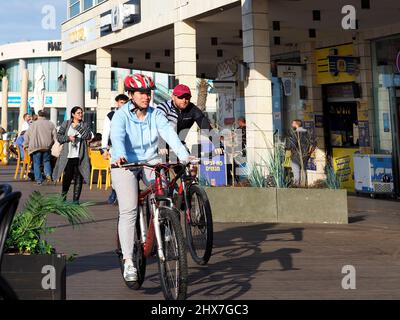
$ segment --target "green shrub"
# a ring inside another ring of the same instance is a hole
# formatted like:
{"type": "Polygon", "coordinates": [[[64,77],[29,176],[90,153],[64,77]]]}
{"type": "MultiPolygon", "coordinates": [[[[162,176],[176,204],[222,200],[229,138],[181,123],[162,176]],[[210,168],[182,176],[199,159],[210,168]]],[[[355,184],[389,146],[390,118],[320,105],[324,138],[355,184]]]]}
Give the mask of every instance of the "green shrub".
{"type": "Polygon", "coordinates": [[[64,201],[62,195],[54,195],[44,196],[35,190],[30,196],[27,201],[23,210],[15,216],[11,226],[8,239],[6,241],[6,252],[26,253],[35,254],[51,254],[55,252],[55,248],[42,237],[54,232],[55,228],[47,227],[47,219],[49,214],[55,214],[64,218],[72,225],[74,226],[86,220],[91,219],[88,208],[92,203],[87,203],[79,205],[64,201]]]}

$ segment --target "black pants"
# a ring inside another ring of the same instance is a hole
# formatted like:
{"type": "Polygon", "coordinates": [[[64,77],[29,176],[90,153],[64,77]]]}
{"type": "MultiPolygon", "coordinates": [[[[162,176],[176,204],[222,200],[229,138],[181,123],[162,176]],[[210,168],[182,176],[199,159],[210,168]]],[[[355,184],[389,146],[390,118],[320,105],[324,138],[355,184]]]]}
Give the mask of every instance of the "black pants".
{"type": "Polygon", "coordinates": [[[79,171],[79,158],[70,158],[72,159],[68,159],[68,161],[64,171],[63,183],[62,188],[62,193],[65,198],[69,190],[72,180],[75,180],[73,196],[73,201],[78,202],[81,194],[83,179],[83,178],[80,172],[79,171]]]}

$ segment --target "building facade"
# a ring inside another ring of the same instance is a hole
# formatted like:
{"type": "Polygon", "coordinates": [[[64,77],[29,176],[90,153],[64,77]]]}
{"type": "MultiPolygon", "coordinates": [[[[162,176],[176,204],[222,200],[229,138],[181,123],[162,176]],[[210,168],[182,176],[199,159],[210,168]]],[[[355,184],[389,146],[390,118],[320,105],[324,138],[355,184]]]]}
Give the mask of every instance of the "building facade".
{"type": "Polygon", "coordinates": [[[27,69],[28,79],[28,103],[26,112],[33,113],[34,101],[35,74],[39,69],[43,70],[45,91],[44,106],[56,124],[63,120],[66,107],[66,91],[65,64],[61,60],[61,40],[50,40],[48,41],[37,41],[13,43],[0,46],[0,67],[3,71],[3,76],[7,76],[8,83],[8,87],[5,93],[1,85],[1,110],[5,101],[7,101],[7,131],[18,131],[22,96],[22,84],[23,71],[27,69]]]}
{"type": "Polygon", "coordinates": [[[394,179],[399,192],[399,112],[398,107],[400,63],[399,46],[400,23],[397,18],[397,1],[385,0],[377,4],[371,1],[341,1],[323,2],[315,0],[288,1],[284,0],[226,0],[204,1],[185,0],[167,1],[151,0],[109,1],[88,1],[92,4],[84,11],[86,1],[69,1],[70,19],[62,25],[63,59],[67,64],[67,77],[75,80],[67,85],[67,92],[74,92],[70,106],[84,101],[84,63],[97,64],[97,121],[100,126],[108,110],[113,67],[163,72],[174,75],[179,82],[188,84],[195,93],[198,78],[215,79],[215,90],[218,94],[217,121],[220,127],[230,128],[238,117],[245,116],[247,121],[247,163],[259,164],[269,155],[273,142],[279,136],[284,136],[294,118],[303,120],[305,126],[317,136],[318,148],[315,157],[310,161],[308,174],[310,184],[323,177],[327,155],[332,158],[346,188],[354,190],[354,168],[352,161],[354,153],[384,153],[392,156],[394,179]],[[81,9],[71,13],[73,4],[81,9]]]}

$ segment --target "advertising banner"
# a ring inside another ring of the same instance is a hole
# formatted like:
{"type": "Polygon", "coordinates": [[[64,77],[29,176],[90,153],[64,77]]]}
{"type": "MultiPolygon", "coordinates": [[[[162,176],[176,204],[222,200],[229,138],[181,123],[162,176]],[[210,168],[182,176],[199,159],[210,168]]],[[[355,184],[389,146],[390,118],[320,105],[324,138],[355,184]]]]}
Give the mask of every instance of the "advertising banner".
{"type": "Polygon", "coordinates": [[[199,168],[199,173],[200,181],[206,180],[208,185],[215,186],[225,186],[227,183],[227,173],[226,166],[225,155],[221,155],[211,156],[214,148],[213,148],[212,144],[202,143],[201,162],[199,168]]]}

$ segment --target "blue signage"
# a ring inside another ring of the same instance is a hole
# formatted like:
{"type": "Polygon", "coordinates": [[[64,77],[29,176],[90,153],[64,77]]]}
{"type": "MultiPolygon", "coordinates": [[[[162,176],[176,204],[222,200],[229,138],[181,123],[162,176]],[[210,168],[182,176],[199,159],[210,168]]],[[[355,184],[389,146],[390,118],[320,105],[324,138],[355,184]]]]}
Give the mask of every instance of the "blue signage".
{"type": "Polygon", "coordinates": [[[224,186],[227,184],[226,163],[224,155],[218,155],[211,157],[209,155],[214,149],[211,143],[207,144],[202,144],[202,152],[201,161],[199,169],[199,174],[200,180],[205,179],[209,185],[214,186],[224,186]]]}
{"type": "MultiPolygon", "coordinates": [[[[21,96],[9,96],[8,99],[8,104],[11,105],[20,105],[21,103],[21,96]]],[[[52,105],[53,103],[53,97],[51,96],[45,96],[45,104],[48,105],[52,105]]],[[[32,96],[31,95],[28,99],[28,105],[32,106],[34,102],[34,97],[32,96]]]]}

